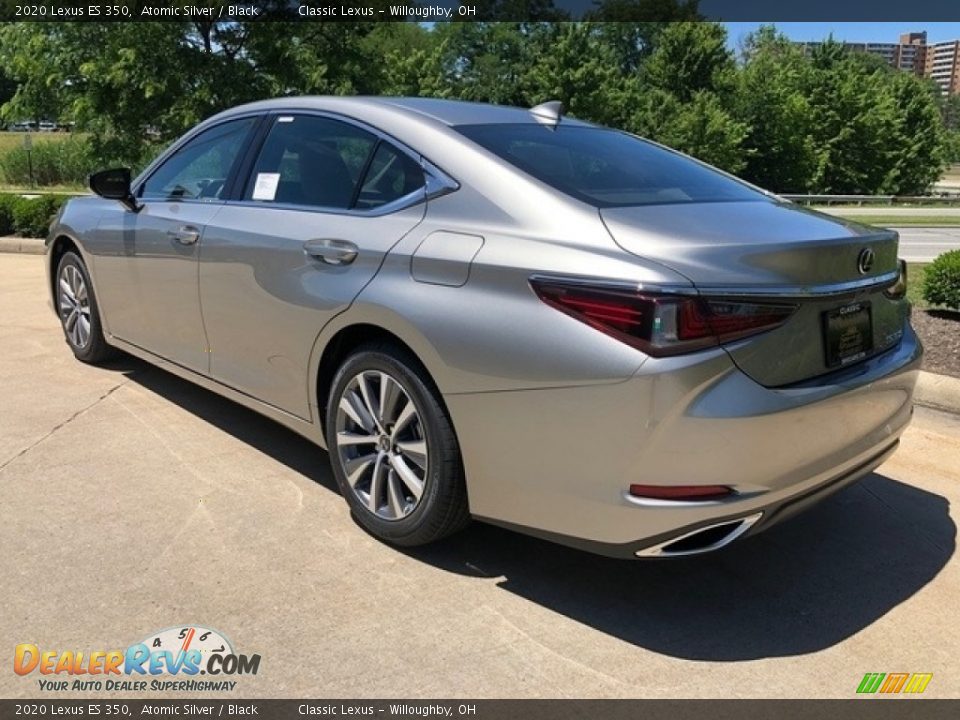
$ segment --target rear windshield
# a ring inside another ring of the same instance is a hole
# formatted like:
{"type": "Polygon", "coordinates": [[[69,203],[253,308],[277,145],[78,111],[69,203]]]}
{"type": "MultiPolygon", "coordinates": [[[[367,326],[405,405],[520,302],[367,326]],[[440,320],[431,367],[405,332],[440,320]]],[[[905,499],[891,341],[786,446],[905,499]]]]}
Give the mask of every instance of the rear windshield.
{"type": "Polygon", "coordinates": [[[567,194],[598,207],[618,207],[660,204],[765,200],[766,196],[744,184],[678,154],[622,132],[599,128],[563,126],[562,122],[555,130],[540,124],[497,124],[456,126],[460,133],[537,179],[567,194]]]}

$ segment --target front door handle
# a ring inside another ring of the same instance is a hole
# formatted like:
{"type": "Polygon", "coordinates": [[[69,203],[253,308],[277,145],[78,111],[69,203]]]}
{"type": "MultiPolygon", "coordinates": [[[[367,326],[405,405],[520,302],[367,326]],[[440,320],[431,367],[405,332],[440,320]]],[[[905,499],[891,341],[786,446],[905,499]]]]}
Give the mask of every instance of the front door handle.
{"type": "Polygon", "coordinates": [[[180,244],[185,245],[192,245],[198,242],[200,232],[198,228],[191,226],[183,226],[175,230],[169,230],[166,234],[180,244]]]}
{"type": "Polygon", "coordinates": [[[312,239],[304,243],[304,251],[310,256],[330,265],[340,266],[352,263],[358,255],[358,247],[353,243],[347,241],[334,239],[312,239]]]}

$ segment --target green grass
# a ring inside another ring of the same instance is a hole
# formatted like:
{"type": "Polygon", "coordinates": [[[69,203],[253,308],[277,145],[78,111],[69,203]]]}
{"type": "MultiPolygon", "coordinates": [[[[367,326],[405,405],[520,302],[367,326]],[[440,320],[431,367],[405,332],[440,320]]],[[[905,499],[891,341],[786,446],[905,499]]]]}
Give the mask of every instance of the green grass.
{"type": "Polygon", "coordinates": [[[855,222],[882,227],[939,227],[960,226],[960,215],[915,215],[853,214],[848,215],[840,214],[834,214],[836,217],[855,222]]]}
{"type": "Polygon", "coordinates": [[[928,263],[908,263],[907,275],[908,279],[907,293],[907,297],[914,307],[921,310],[928,308],[928,304],[924,299],[922,295],[923,281],[928,263]]]}
{"type": "MultiPolygon", "coordinates": [[[[0,132],[0,152],[23,145],[24,139],[28,133],[7,131],[5,132],[0,132]]],[[[45,133],[29,133],[31,142],[35,144],[49,142],[63,142],[73,136],[71,133],[59,132],[54,133],[49,132],[45,133]]]]}
{"type": "Polygon", "coordinates": [[[81,185],[59,185],[31,187],[18,185],[11,185],[0,182],[0,193],[19,194],[35,194],[39,195],[46,194],[90,194],[89,188],[81,185]]]}

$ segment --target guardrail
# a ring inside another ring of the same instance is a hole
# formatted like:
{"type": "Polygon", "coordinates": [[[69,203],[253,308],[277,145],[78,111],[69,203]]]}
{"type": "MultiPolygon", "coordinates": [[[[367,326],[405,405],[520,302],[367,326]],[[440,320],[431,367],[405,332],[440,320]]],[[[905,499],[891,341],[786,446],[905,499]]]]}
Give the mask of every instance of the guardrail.
{"type": "Polygon", "coordinates": [[[942,193],[937,195],[915,196],[836,194],[779,194],[782,198],[802,204],[832,205],[838,204],[851,205],[931,205],[960,205],[960,194],[952,194],[942,193]]]}

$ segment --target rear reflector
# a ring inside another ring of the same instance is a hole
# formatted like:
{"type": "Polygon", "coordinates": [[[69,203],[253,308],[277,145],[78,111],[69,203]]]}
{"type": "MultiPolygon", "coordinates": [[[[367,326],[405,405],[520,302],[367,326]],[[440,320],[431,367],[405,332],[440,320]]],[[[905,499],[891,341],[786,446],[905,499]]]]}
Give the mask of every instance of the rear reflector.
{"type": "Polygon", "coordinates": [[[726,498],[735,493],[729,486],[712,485],[684,486],[663,486],[631,484],[629,489],[630,495],[641,498],[682,501],[703,501],[726,498]]]}
{"type": "Polygon", "coordinates": [[[693,296],[649,293],[577,283],[571,284],[535,278],[530,284],[542,301],[560,311],[650,355],[661,357],[685,353],[739,339],[778,327],[796,310],[794,305],[733,301],[693,296]]]}

